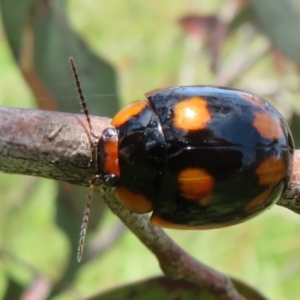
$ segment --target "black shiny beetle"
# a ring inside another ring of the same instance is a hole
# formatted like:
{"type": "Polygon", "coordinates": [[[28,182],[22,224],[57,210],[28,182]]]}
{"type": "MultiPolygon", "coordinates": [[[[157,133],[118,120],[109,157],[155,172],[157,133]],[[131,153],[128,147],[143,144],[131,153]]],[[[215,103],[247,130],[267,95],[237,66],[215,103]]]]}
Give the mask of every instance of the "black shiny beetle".
{"type": "MultiPolygon", "coordinates": [[[[106,129],[98,141],[97,150],[98,172],[94,178],[101,179],[105,184],[115,187],[115,194],[126,207],[135,213],[145,213],[152,212],[151,222],[158,226],[179,229],[206,229],[223,227],[237,224],[257,215],[276,203],[284,191],[291,172],[291,162],[294,146],[289,128],[276,109],[263,99],[251,94],[237,90],[211,86],[183,86],[156,90],[146,93],[146,99],[134,102],[122,109],[111,121],[112,127],[106,129]]],[[[81,101],[91,128],[87,110],[81,93],[81,101]]],[[[78,79],[73,62],[73,71],[78,79]]],[[[85,232],[87,220],[83,226],[85,232]]],[[[80,87],[77,79],[78,91],[80,87]]]]}

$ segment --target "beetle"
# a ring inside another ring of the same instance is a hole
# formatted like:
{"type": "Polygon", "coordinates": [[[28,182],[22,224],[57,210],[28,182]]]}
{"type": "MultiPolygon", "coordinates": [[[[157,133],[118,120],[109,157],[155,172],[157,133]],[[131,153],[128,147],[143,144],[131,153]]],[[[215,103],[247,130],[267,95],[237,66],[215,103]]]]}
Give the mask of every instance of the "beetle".
{"type": "Polygon", "coordinates": [[[151,220],[153,224],[161,227],[179,229],[208,229],[229,226],[245,221],[259,214],[274,205],[279,199],[286,187],[291,173],[291,165],[294,146],[293,139],[288,126],[276,109],[264,99],[244,91],[214,86],[181,86],[155,90],[146,93],[146,99],[133,102],[118,112],[111,122],[111,127],[104,130],[96,145],[97,167],[96,178],[101,178],[106,185],[114,187],[117,198],[130,210],[137,213],[152,213],[151,220]]]}

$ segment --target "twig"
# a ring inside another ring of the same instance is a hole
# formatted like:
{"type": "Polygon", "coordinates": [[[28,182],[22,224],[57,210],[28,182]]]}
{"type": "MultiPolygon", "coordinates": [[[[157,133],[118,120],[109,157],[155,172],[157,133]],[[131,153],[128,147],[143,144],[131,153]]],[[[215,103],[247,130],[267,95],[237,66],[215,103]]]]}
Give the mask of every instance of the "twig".
{"type": "Polygon", "coordinates": [[[207,266],[196,260],[177,245],[173,241],[161,228],[153,226],[149,221],[149,218],[144,215],[138,215],[123,207],[123,205],[115,199],[112,190],[104,188],[106,186],[96,187],[96,192],[107,204],[113,213],[115,213],[139,239],[156,257],[165,275],[175,280],[183,279],[193,283],[207,290],[218,299],[223,300],[241,300],[245,298],[237,293],[229,277],[207,266]]]}
{"type": "MultiPolygon", "coordinates": [[[[90,148],[89,133],[84,115],[71,114],[38,110],[30,110],[0,107],[0,171],[8,173],[15,173],[43,177],[57,180],[66,181],[73,184],[80,185],[89,186],[89,181],[93,174],[93,169],[90,165],[90,148]]],[[[102,131],[109,126],[110,118],[101,117],[93,117],[92,121],[96,131],[101,135],[102,131]]]]}
{"type": "Polygon", "coordinates": [[[294,152],[293,159],[293,163],[292,165],[293,169],[291,175],[292,173],[290,180],[288,184],[288,187],[281,197],[281,199],[276,204],[287,208],[298,214],[300,214],[300,150],[295,150],[294,152]]]}

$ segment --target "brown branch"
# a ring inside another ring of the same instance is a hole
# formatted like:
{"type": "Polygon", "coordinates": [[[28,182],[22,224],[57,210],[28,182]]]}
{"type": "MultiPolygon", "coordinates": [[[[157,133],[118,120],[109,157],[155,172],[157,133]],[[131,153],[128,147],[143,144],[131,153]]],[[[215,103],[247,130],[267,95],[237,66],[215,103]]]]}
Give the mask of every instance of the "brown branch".
{"type": "MultiPolygon", "coordinates": [[[[89,136],[85,117],[81,115],[63,113],[37,110],[30,110],[0,107],[0,171],[8,173],[13,173],[31,175],[69,182],[69,183],[88,186],[94,169],[90,166],[90,149],[89,136]]],[[[92,121],[96,131],[101,134],[103,130],[109,126],[110,118],[105,118],[93,117],[92,121]]]]}
{"type": "MultiPolygon", "coordinates": [[[[37,110],[39,111],[0,107],[0,171],[14,173],[32,175],[70,182],[74,184],[87,186],[94,172],[94,167],[90,165],[90,144],[86,121],[84,115],[79,115],[37,110]]],[[[174,279],[184,279],[196,284],[208,290],[218,299],[244,299],[234,288],[228,277],[197,261],[179,247],[159,228],[151,225],[147,215],[137,215],[124,208],[116,199],[113,194],[113,190],[101,185],[95,188],[95,192],[103,199],[111,209],[157,258],[164,273],[174,279]]],[[[295,199],[299,195],[298,172],[300,165],[300,156],[299,151],[295,151],[293,175],[289,184],[289,189],[285,192],[284,197],[278,204],[286,207],[298,213],[300,212],[299,205],[295,199]]],[[[92,122],[97,134],[101,135],[102,131],[109,126],[110,119],[101,117],[92,117],[92,122]]]]}
{"type": "Polygon", "coordinates": [[[293,159],[291,177],[286,190],[281,197],[281,199],[276,204],[287,208],[298,214],[300,214],[300,150],[295,150],[294,152],[293,159]]]}
{"type": "Polygon", "coordinates": [[[179,279],[183,279],[193,283],[207,290],[218,299],[223,300],[240,300],[245,299],[235,289],[229,277],[207,266],[196,260],[174,243],[172,239],[167,236],[161,228],[153,226],[149,221],[149,218],[144,215],[139,215],[131,212],[127,209],[123,207],[123,205],[114,198],[113,191],[101,186],[102,187],[97,187],[96,192],[107,204],[113,213],[115,213],[139,239],[156,257],[165,275],[175,280],[179,279]]]}

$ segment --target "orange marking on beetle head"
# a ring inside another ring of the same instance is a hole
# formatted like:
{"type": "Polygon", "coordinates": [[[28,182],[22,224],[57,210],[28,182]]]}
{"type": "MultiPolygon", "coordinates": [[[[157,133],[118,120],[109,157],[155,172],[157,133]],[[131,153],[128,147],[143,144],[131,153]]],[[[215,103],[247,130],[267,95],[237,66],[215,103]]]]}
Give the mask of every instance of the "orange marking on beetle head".
{"type": "Polygon", "coordinates": [[[261,163],[255,172],[256,174],[259,178],[259,184],[262,185],[267,185],[272,186],[276,185],[285,177],[286,173],[286,167],[283,160],[272,156],[267,159],[261,163]]]}
{"type": "Polygon", "coordinates": [[[184,100],[175,105],[174,110],[174,116],[173,123],[174,121],[174,126],[180,129],[188,131],[191,130],[197,130],[205,128],[207,124],[211,119],[211,115],[207,106],[207,103],[204,98],[200,97],[193,97],[184,100]]]}
{"type": "Polygon", "coordinates": [[[222,224],[213,223],[209,224],[198,225],[178,224],[164,219],[154,213],[153,213],[150,220],[153,225],[169,229],[184,230],[202,230],[211,229],[222,228],[234,225],[241,223],[235,221],[222,224]]]}
{"type": "Polygon", "coordinates": [[[104,158],[105,156],[104,168],[107,173],[113,174],[119,177],[120,175],[119,163],[118,156],[118,141],[117,137],[114,137],[113,139],[105,141],[104,144],[104,158]]]}
{"type": "Polygon", "coordinates": [[[120,111],[118,112],[112,120],[111,124],[116,127],[118,127],[122,125],[132,117],[137,115],[148,105],[148,101],[144,100],[140,100],[131,103],[126,106],[120,111]]]}
{"type": "Polygon", "coordinates": [[[187,168],[182,171],[178,174],[178,179],[180,194],[185,198],[190,201],[198,202],[201,205],[207,205],[210,199],[209,195],[210,196],[214,187],[214,179],[205,169],[197,168],[187,168]]]}
{"type": "Polygon", "coordinates": [[[258,131],[261,135],[262,137],[273,140],[278,140],[283,136],[284,132],[282,127],[279,121],[272,116],[269,111],[262,111],[260,112],[256,112],[254,113],[255,119],[254,117],[253,125],[258,131]]]}
{"type": "Polygon", "coordinates": [[[120,186],[116,188],[115,193],[115,194],[121,203],[131,211],[135,212],[136,213],[147,213],[153,210],[152,205],[152,203],[150,202],[142,195],[131,192],[128,188],[120,186]]]}

